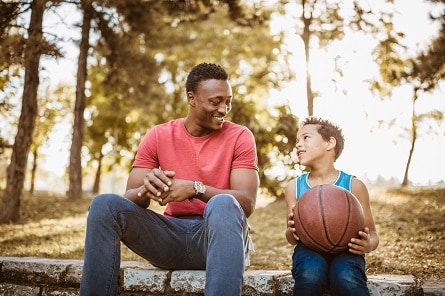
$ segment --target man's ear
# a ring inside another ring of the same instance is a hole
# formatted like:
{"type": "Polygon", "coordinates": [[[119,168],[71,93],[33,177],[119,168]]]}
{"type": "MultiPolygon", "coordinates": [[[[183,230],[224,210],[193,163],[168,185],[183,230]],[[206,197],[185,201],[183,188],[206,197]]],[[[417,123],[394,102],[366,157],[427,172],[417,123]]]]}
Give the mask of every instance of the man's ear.
{"type": "Polygon", "coordinates": [[[188,93],[187,91],[187,98],[189,105],[194,107],[196,102],[195,101],[195,96],[193,92],[189,91],[188,93]]]}

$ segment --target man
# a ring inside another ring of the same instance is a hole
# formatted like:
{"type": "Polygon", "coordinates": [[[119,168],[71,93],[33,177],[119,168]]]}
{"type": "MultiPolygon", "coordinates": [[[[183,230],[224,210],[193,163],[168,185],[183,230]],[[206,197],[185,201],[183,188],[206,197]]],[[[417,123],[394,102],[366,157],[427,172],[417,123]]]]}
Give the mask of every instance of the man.
{"type": "Polygon", "coordinates": [[[247,128],[224,120],[231,109],[233,96],[227,73],[220,65],[202,63],[194,67],[188,75],[186,83],[186,93],[189,106],[187,117],[170,121],[152,128],[139,145],[124,197],[112,194],[105,194],[95,197],[90,206],[87,223],[83,273],[81,284],[81,295],[112,295],[116,293],[120,262],[120,241],[155,266],[165,269],[206,269],[205,295],[240,295],[247,247],[249,241],[247,219],[254,210],[259,182],[256,149],[253,134],[247,128]],[[148,208],[151,201],[167,206],[163,215],[157,214],[148,208]]]}

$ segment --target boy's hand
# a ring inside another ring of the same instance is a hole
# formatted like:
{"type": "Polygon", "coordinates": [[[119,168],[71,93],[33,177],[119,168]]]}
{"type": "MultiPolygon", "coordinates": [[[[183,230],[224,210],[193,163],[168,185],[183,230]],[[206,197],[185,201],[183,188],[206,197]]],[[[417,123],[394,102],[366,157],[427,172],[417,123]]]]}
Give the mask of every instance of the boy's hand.
{"type": "Polygon", "coordinates": [[[286,232],[287,231],[289,231],[291,232],[293,237],[294,237],[296,241],[299,241],[299,238],[296,232],[294,219],[293,218],[293,207],[292,210],[288,215],[287,228],[286,232]]]}
{"type": "Polygon", "coordinates": [[[371,251],[370,238],[370,232],[368,227],[365,227],[363,231],[359,231],[359,234],[358,232],[360,238],[352,238],[349,244],[348,243],[349,248],[349,252],[354,253],[352,254],[362,255],[371,251]]]}

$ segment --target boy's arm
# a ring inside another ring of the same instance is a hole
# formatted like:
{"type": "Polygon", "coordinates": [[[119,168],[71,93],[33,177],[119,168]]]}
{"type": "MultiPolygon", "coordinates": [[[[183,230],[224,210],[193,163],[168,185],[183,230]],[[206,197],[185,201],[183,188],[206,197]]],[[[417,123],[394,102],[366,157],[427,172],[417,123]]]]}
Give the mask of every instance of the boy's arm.
{"type": "Polygon", "coordinates": [[[352,187],[352,193],[357,197],[361,204],[363,209],[365,226],[364,230],[359,232],[360,238],[352,238],[349,244],[350,249],[348,250],[352,253],[361,255],[365,253],[369,253],[377,248],[379,243],[379,237],[375,225],[370,205],[369,197],[369,193],[365,184],[360,180],[354,177],[352,187]]]}
{"type": "Polygon", "coordinates": [[[286,226],[285,235],[287,240],[291,245],[295,245],[298,244],[298,239],[294,225],[293,214],[293,207],[295,206],[297,199],[296,201],[295,194],[295,182],[291,181],[287,185],[285,189],[285,193],[286,209],[287,207],[286,214],[286,226]]]}

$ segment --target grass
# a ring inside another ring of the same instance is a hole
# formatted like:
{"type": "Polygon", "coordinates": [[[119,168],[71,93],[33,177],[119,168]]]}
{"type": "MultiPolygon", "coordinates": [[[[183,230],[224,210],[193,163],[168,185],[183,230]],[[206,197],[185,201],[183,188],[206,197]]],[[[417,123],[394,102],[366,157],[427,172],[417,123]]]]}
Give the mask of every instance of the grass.
{"type": "MultiPolygon", "coordinates": [[[[368,274],[410,274],[420,279],[431,278],[445,278],[445,189],[412,188],[408,189],[370,189],[372,209],[380,239],[380,245],[376,250],[366,256],[368,274]]],[[[63,196],[39,192],[33,196],[26,194],[21,202],[21,218],[19,223],[0,225],[0,256],[32,256],[52,258],[79,259],[83,258],[83,248],[87,210],[92,197],[87,196],[78,201],[70,201],[63,196]]],[[[293,247],[288,244],[284,238],[285,216],[285,204],[283,200],[260,199],[256,211],[249,219],[252,229],[251,235],[255,245],[255,251],[252,255],[250,269],[271,269],[290,270],[293,247]]],[[[122,260],[144,261],[122,245],[122,260]]],[[[159,206],[156,211],[163,211],[159,206]]]]}

